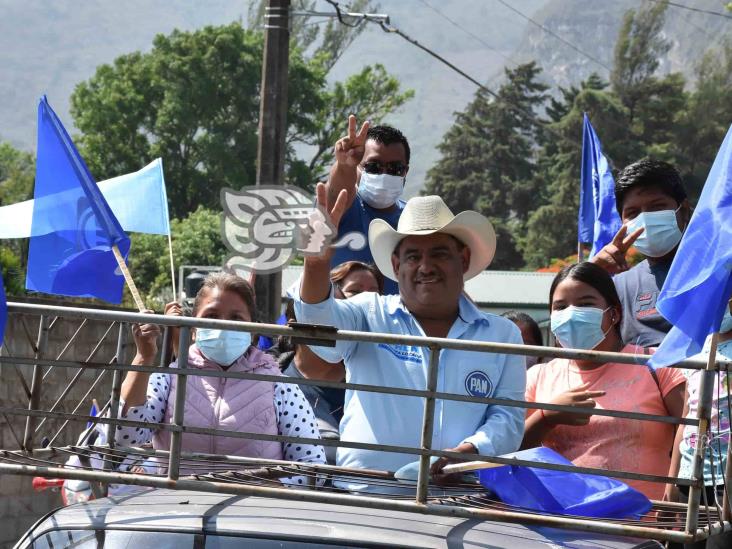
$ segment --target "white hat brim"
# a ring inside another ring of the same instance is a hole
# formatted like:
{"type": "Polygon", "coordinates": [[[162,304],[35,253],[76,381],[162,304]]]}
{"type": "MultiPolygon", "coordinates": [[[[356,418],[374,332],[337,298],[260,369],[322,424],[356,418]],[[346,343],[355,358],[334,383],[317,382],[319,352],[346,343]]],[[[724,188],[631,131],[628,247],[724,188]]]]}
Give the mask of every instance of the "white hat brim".
{"type": "Polygon", "coordinates": [[[465,244],[471,251],[470,263],[464,275],[464,280],[469,280],[489,266],[495,254],[496,248],[496,235],[493,226],[485,216],[473,211],[466,211],[458,214],[449,223],[438,229],[412,231],[403,233],[393,229],[385,220],[375,219],[370,223],[368,236],[370,248],[375,264],[382,274],[392,280],[397,281],[391,261],[392,254],[398,243],[407,236],[429,235],[436,233],[443,233],[452,235],[465,244]]]}

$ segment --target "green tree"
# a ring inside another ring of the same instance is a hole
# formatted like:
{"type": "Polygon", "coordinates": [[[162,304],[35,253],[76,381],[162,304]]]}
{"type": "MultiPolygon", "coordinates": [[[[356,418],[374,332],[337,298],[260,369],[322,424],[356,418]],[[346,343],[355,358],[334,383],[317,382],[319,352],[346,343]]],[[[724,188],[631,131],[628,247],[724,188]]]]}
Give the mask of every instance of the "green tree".
{"type": "Polygon", "coordinates": [[[4,283],[5,291],[7,296],[19,296],[25,294],[25,271],[23,268],[20,257],[9,247],[4,245],[0,245],[0,271],[2,274],[2,282],[4,283]]]}
{"type": "Polygon", "coordinates": [[[718,48],[708,51],[700,61],[696,69],[696,82],[694,90],[689,93],[685,109],[678,113],[674,120],[676,136],[663,151],[667,159],[679,167],[692,200],[699,196],[718,149],[732,121],[732,42],[728,41],[718,48]]]}
{"type": "Polygon", "coordinates": [[[523,260],[516,246],[515,235],[519,233],[535,205],[536,190],[534,177],[536,145],[538,138],[536,109],[544,103],[546,86],[536,81],[541,70],[532,62],[506,71],[507,81],[500,88],[495,99],[483,90],[478,90],[473,100],[463,112],[457,114],[455,124],[448,130],[439,146],[441,158],[428,173],[425,193],[441,195],[452,211],[477,210],[490,218],[496,229],[498,240],[497,254],[492,264],[493,268],[514,268],[522,266],[523,260]]]}
{"type": "MultiPolygon", "coordinates": [[[[2,142],[0,146],[0,206],[21,202],[32,198],[35,173],[35,159],[33,154],[18,150],[8,143],[2,142]]],[[[6,260],[10,262],[3,265],[3,269],[11,269],[10,274],[6,274],[6,283],[16,296],[24,293],[24,285],[25,271],[22,267],[27,263],[28,243],[27,239],[3,240],[3,248],[6,260]],[[18,259],[18,267],[9,259],[11,256],[18,259]],[[8,283],[8,277],[12,279],[8,283]]]]}
{"type": "Polygon", "coordinates": [[[613,94],[604,90],[605,83],[592,76],[578,87],[564,92],[564,100],[553,106],[558,118],[549,125],[554,132],[546,141],[540,152],[536,174],[536,187],[542,190],[540,198],[542,204],[530,216],[524,233],[519,239],[519,245],[528,267],[537,268],[546,265],[553,259],[566,257],[577,251],[577,219],[578,215],[581,156],[581,142],[583,114],[587,113],[601,138],[604,152],[611,162],[624,153],[623,127],[628,115],[627,110],[613,94]]]}
{"type": "Polygon", "coordinates": [[[6,142],[0,142],[0,206],[20,202],[32,198],[35,169],[35,157],[30,153],[18,150],[6,142]]]}
{"type": "MultiPolygon", "coordinates": [[[[198,207],[219,208],[219,190],[223,187],[237,188],[254,184],[258,125],[263,36],[258,30],[245,29],[238,23],[217,27],[209,27],[193,32],[175,31],[167,36],[157,36],[149,53],[135,53],[119,57],[113,64],[100,66],[91,79],[78,85],[71,98],[71,112],[82,135],[78,142],[93,174],[100,179],[136,170],[154,157],[163,157],[172,216],[183,217],[198,207]]],[[[377,120],[410,98],[410,93],[399,93],[399,83],[380,67],[367,68],[360,74],[362,81],[348,80],[329,89],[326,79],[327,72],[349,37],[334,31],[323,38],[317,47],[312,44],[312,34],[305,34],[304,43],[313,54],[306,57],[296,39],[290,49],[288,95],[287,180],[302,187],[310,187],[328,159],[326,152],[341,132],[345,117],[335,121],[328,116],[335,100],[337,109],[377,120]],[[295,148],[300,143],[314,145],[317,149],[312,161],[303,161],[296,157],[295,148]]]]}
{"type": "Polygon", "coordinates": [[[610,76],[613,91],[619,98],[628,111],[627,128],[630,138],[635,141],[638,152],[644,152],[650,144],[669,143],[676,136],[674,122],[675,115],[685,107],[686,95],[684,91],[685,81],[681,74],[674,73],[659,77],[657,73],[661,61],[672,46],[663,33],[667,3],[648,3],[642,10],[627,10],[615,47],[613,71],[610,76]]]}
{"type": "MultiPolygon", "coordinates": [[[[181,220],[173,220],[171,224],[172,243],[176,276],[181,265],[222,265],[228,252],[221,238],[222,213],[199,206],[193,213],[181,220]]],[[[131,272],[140,290],[145,296],[149,304],[159,307],[172,298],[170,262],[167,237],[158,235],[134,234],[132,240],[130,259],[129,263],[131,272]]]]}

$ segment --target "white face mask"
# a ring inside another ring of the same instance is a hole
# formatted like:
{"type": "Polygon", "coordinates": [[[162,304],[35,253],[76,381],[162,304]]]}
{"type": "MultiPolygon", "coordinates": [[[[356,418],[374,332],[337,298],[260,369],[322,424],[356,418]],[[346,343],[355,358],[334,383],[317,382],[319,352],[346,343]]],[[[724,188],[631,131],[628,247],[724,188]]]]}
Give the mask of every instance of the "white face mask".
{"type": "Polygon", "coordinates": [[[675,210],[663,210],[652,212],[643,212],[628,223],[627,232],[629,234],[643,226],[644,231],[633,244],[635,248],[647,257],[661,257],[673,250],[682,238],[682,233],[678,226],[675,210]]]}
{"type": "Polygon", "coordinates": [[[405,177],[386,174],[369,174],[362,170],[358,188],[358,193],[365,202],[370,206],[374,208],[381,209],[386,208],[395,204],[403,192],[405,181],[405,177]]]}

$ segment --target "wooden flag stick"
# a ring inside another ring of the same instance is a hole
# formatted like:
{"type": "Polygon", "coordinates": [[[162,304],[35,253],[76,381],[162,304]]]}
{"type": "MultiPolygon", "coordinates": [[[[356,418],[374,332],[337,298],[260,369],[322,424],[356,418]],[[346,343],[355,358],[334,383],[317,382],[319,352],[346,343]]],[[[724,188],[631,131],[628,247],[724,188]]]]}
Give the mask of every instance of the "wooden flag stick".
{"type": "Polygon", "coordinates": [[[172,242],[172,238],[170,232],[168,233],[169,255],[171,271],[171,279],[173,294],[173,301],[178,301],[178,296],[176,288],[175,279],[175,272],[174,263],[172,242]]]}
{"type": "Polygon", "coordinates": [[[144,303],[128,269],[124,259],[117,245],[113,244],[112,249],[120,269],[130,290],[139,312],[143,312],[146,310],[144,303]]]}

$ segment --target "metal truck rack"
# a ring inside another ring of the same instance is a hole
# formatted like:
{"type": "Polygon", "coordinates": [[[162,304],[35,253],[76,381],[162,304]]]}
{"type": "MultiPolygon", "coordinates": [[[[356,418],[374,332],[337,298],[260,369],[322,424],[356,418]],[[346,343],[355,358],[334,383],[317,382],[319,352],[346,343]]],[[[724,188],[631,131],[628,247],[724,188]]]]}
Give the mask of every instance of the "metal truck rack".
{"type": "Polygon", "coordinates": [[[707,501],[703,475],[703,458],[711,443],[708,436],[711,418],[712,389],[716,373],[731,370],[731,362],[716,360],[713,352],[707,362],[692,358],[674,366],[703,370],[698,418],[688,419],[615,410],[590,410],[550,404],[467,396],[436,391],[439,351],[445,349],[642,364],[648,356],[508,344],[346,331],[323,327],[297,327],[177,317],[86,308],[64,307],[8,302],[9,314],[21,323],[33,356],[22,356],[3,346],[0,365],[13,369],[28,398],[28,408],[0,406],[0,424],[4,419],[17,446],[0,450],[0,475],[18,475],[87,480],[99,489],[111,483],[271,497],[405,511],[425,514],[513,522],[677,542],[691,542],[732,530],[732,460],[728,454],[722,501],[707,501]],[[168,358],[162,355],[160,366],[136,366],[123,362],[123,351],[130,323],[154,323],[164,327],[163,340],[170,338],[172,327],[179,327],[178,368],[167,371],[184,379],[190,375],[276,381],[385,393],[425,398],[420,448],[194,428],[184,423],[185,382],[178,383],[172,424],[155,426],[172,432],[170,451],[116,445],[113,436],[116,425],[150,428],[150,424],[117,417],[123,371],[155,372],[167,366],[168,358]],[[436,399],[494,404],[696,426],[698,441],[692,479],[686,479],[449,452],[432,449],[432,432],[436,399]],[[197,327],[245,331],[270,336],[290,336],[300,343],[333,344],[337,340],[404,344],[431,348],[427,385],[423,390],[299,379],[248,373],[200,371],[186,366],[191,329],[197,327]],[[640,520],[612,520],[544,514],[515,508],[490,498],[478,484],[461,484],[435,495],[429,483],[429,457],[442,456],[465,460],[517,465],[689,486],[689,504],[654,501],[652,510],[640,520]],[[334,487],[320,488],[315,481],[319,476],[331,480],[364,478],[373,486],[406,486],[394,478],[393,472],[356,470],[333,466],[186,452],[180,448],[182,432],[202,432],[219,436],[307,443],[419,455],[420,464],[418,480],[412,484],[413,497],[381,494],[357,495],[334,487]],[[70,422],[107,425],[108,444],[54,445],[70,422]],[[91,320],[110,325],[85,361],[63,359],[83,328],[91,320]],[[60,318],[82,321],[57,357],[48,356],[48,336],[60,318]],[[154,458],[167,461],[167,474],[141,474],[116,470],[129,457],[154,458]],[[112,373],[111,395],[97,417],[79,413],[102,378],[112,373]],[[54,395],[55,403],[46,410],[40,408],[41,396],[53,388],[46,380],[57,367],[75,370],[73,378],[54,395]],[[59,411],[83,372],[96,375],[82,399],[68,412],[59,411]],[[92,361],[102,342],[116,328],[117,354],[108,364],[92,361]],[[298,474],[312,479],[310,486],[296,489],[283,487],[278,478],[298,474]],[[63,420],[61,427],[40,441],[49,420],[63,420]],[[11,417],[26,418],[22,436],[12,428],[11,417]],[[81,467],[63,467],[63,462],[74,454],[80,458],[81,467]],[[37,318],[38,335],[34,340],[25,318],[37,318]],[[90,466],[90,454],[103,463],[102,468],[90,466]]]}

